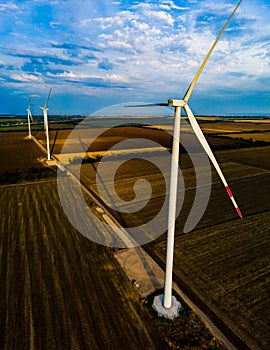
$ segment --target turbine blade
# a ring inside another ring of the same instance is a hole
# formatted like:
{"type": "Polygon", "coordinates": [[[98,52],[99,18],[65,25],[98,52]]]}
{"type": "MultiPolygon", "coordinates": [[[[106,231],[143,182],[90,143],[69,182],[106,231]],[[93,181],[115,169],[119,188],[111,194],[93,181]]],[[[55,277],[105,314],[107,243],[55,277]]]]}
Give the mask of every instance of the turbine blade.
{"type": "Polygon", "coordinates": [[[242,214],[235,200],[226,180],[213,153],[201,129],[197,121],[187,103],[184,107],[184,108],[190,121],[192,127],[195,133],[206,152],[221,179],[232,202],[240,218],[243,218],[242,214]]]}
{"type": "Polygon", "coordinates": [[[35,104],[31,104],[31,105],[41,109],[43,110],[45,108],[43,107],[35,104]]]}
{"type": "Polygon", "coordinates": [[[33,122],[33,118],[29,107],[29,114],[31,122],[33,122]]]}
{"type": "Polygon", "coordinates": [[[30,110],[31,101],[31,97],[29,97],[28,104],[28,109],[30,110]]]}
{"type": "Polygon", "coordinates": [[[51,94],[52,88],[50,88],[48,96],[45,103],[44,108],[47,108],[49,100],[51,94]]]}
{"type": "Polygon", "coordinates": [[[240,5],[242,1],[243,0],[240,0],[234,9],[234,10],[231,15],[226,22],[216,39],[205,58],[204,59],[196,74],[187,91],[183,99],[186,103],[187,103],[199,78],[204,68],[214,49],[222,35],[225,30],[230,22],[235,13],[240,5]]]}
{"type": "Polygon", "coordinates": [[[167,106],[168,108],[168,103],[154,103],[152,104],[144,104],[132,105],[128,105],[124,107],[147,107],[162,106],[167,106]]]}

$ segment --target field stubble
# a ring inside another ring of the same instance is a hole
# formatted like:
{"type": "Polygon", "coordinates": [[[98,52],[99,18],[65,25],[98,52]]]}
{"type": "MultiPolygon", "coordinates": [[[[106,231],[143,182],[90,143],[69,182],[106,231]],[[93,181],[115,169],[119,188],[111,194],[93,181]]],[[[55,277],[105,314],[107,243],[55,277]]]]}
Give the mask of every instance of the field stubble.
{"type": "MultiPolygon", "coordinates": [[[[244,220],[239,221],[227,195],[214,172],[211,197],[205,214],[195,231],[182,235],[182,229],[194,199],[196,182],[188,155],[181,155],[181,163],[186,183],[185,202],[180,215],[177,220],[177,233],[175,249],[175,278],[183,278],[222,319],[255,349],[265,349],[269,347],[269,318],[267,314],[270,308],[268,299],[270,282],[269,271],[269,222],[270,202],[269,193],[270,147],[262,147],[215,152],[216,156],[230,183],[232,189],[244,215],[244,220]]],[[[24,237],[12,237],[3,236],[0,250],[5,253],[7,244],[13,250],[3,259],[9,268],[2,279],[9,280],[2,300],[12,300],[12,305],[19,305],[24,310],[27,322],[23,331],[14,324],[15,334],[19,337],[24,337],[26,344],[36,342],[38,338],[35,334],[37,322],[41,325],[41,339],[46,339],[47,344],[52,344],[52,348],[57,348],[53,331],[57,332],[57,338],[65,339],[76,347],[82,336],[89,333],[87,340],[96,342],[87,324],[92,322],[89,313],[84,308],[83,295],[92,306],[99,303],[98,297],[84,294],[87,286],[96,283],[103,290],[105,295],[110,293],[100,280],[107,278],[109,282],[113,278],[107,275],[105,265],[116,271],[104,251],[97,253],[105,256],[102,265],[103,276],[93,275],[93,269],[84,270],[89,264],[79,253],[80,249],[71,228],[68,232],[64,229],[67,224],[63,222],[62,214],[54,214],[48,218],[50,210],[46,208],[46,217],[37,216],[39,223],[31,219],[38,226],[27,228],[28,223],[22,219],[14,221],[20,224],[13,224],[10,214],[2,223],[2,232],[8,231],[9,225],[21,225],[30,234],[34,231],[33,243],[24,237]],[[83,270],[83,281],[74,287],[68,279],[68,291],[76,297],[67,300],[68,305],[79,303],[79,307],[86,321],[80,320],[78,314],[68,314],[63,305],[67,296],[63,282],[57,271],[63,271],[79,280],[83,270]],[[31,269],[38,268],[36,283],[42,285],[41,294],[31,291],[32,283],[30,266],[25,275],[20,267],[27,263],[31,252],[35,252],[32,257],[36,262],[31,269]],[[59,232],[72,236],[67,239],[74,242],[73,252],[69,252],[70,247],[66,247],[66,240],[58,242],[59,232]],[[50,316],[44,318],[30,315],[50,314],[54,310],[60,308],[63,319],[50,316]],[[44,288],[51,284],[54,288],[53,298],[49,300],[44,288]],[[80,325],[70,333],[70,318],[77,320],[80,325]],[[50,249],[41,249],[37,239],[43,240],[45,245],[50,245],[50,249]],[[57,240],[59,247],[55,252],[55,244],[50,243],[50,239],[57,240]],[[46,266],[57,275],[49,277],[46,266]],[[79,269],[73,269],[78,258],[81,264],[79,269]],[[64,257],[65,263],[61,263],[59,259],[60,250],[64,257]],[[41,265],[39,255],[43,256],[47,263],[41,265]],[[40,310],[40,297],[44,302],[44,310],[40,310]],[[42,221],[42,234],[36,235],[42,221]],[[20,291],[21,298],[14,292],[14,288],[20,291]],[[62,229],[59,225],[54,226],[55,222],[62,222],[62,229]],[[53,233],[48,236],[47,225],[53,233]],[[21,245],[23,253],[16,253],[21,245]],[[77,292],[73,289],[82,288],[77,292]],[[50,223],[46,223],[45,217],[50,223]]],[[[146,179],[153,180],[154,194],[150,202],[139,216],[119,217],[132,225],[139,225],[156,212],[164,193],[158,191],[162,180],[151,167],[140,167],[138,163],[117,173],[116,186],[120,195],[124,198],[131,199],[134,194],[131,187],[140,176],[141,168],[146,179]]],[[[80,176],[87,186],[96,191],[95,176],[96,165],[83,164],[80,176]]],[[[165,235],[148,246],[147,251],[164,263],[165,255],[165,235]]],[[[15,209],[14,218],[26,206],[31,211],[31,202],[18,206],[22,201],[13,193],[10,198],[14,197],[16,202],[10,201],[11,214],[15,209]]],[[[91,267],[101,268],[99,262],[95,265],[96,246],[83,239],[83,246],[88,248],[92,258],[91,267]]],[[[14,316],[10,315],[0,321],[6,329],[6,321],[11,326],[17,320],[23,319],[21,315],[14,316]]],[[[3,338],[13,344],[15,336],[7,331],[3,338]]],[[[43,191],[34,201],[40,205],[43,191]]],[[[20,227],[15,226],[12,232],[20,232],[20,227]]],[[[129,328],[129,337],[133,337],[134,330],[129,328]]],[[[103,333],[102,327],[104,320],[98,322],[103,333]]],[[[104,332],[104,341],[110,341],[104,332]]],[[[134,305],[128,298],[127,305],[134,305]]],[[[128,290],[125,299],[133,291],[128,290]]],[[[54,196],[48,188],[47,194],[54,196]]],[[[21,194],[19,198],[29,198],[21,194]]],[[[54,145],[57,150],[57,137],[54,145]]],[[[137,317],[136,311],[132,317],[137,317]]],[[[120,341],[126,343],[126,338],[120,341]]]]}
{"type": "MultiPolygon", "coordinates": [[[[77,233],[67,220],[60,205],[55,181],[49,183],[15,186],[4,186],[0,188],[2,201],[8,205],[1,207],[1,234],[0,241],[1,263],[0,276],[1,280],[0,317],[1,332],[0,337],[1,349],[126,349],[138,349],[144,347],[151,349],[166,348],[162,338],[146,320],[146,315],[131,284],[114,258],[111,251],[88,240],[77,233]]],[[[99,231],[92,223],[88,230],[99,231]]],[[[71,202],[75,200],[69,192],[71,202]]]]}
{"type": "MultiPolygon", "coordinates": [[[[183,227],[193,202],[196,190],[195,171],[189,167],[190,161],[186,155],[182,155],[183,173],[186,187],[184,205],[176,224],[177,230],[175,248],[175,278],[186,282],[217,315],[232,329],[253,349],[268,349],[270,342],[269,296],[270,290],[270,262],[269,255],[270,241],[268,236],[270,221],[269,175],[270,163],[270,147],[262,147],[225,151],[220,151],[215,153],[228,180],[237,201],[244,215],[244,219],[240,221],[216,173],[213,169],[212,189],[210,199],[205,214],[195,230],[188,234],[183,234],[183,227]]],[[[133,226],[143,224],[149,218],[156,213],[165,191],[159,191],[163,180],[150,166],[142,165],[141,160],[136,160],[137,165],[126,163],[122,173],[118,172],[114,181],[120,197],[129,200],[134,198],[133,185],[141,176],[153,184],[153,193],[150,201],[143,211],[136,214],[120,215],[119,219],[133,226]]],[[[147,250],[152,256],[163,263],[166,255],[166,246],[165,237],[163,234],[160,238],[148,245],[147,250]]],[[[84,164],[81,169],[81,177],[93,191],[97,191],[95,175],[95,170],[98,165],[93,166],[84,164]]],[[[180,188],[179,195],[183,195],[180,188]]],[[[106,178],[101,180],[106,182],[106,178]]]]}

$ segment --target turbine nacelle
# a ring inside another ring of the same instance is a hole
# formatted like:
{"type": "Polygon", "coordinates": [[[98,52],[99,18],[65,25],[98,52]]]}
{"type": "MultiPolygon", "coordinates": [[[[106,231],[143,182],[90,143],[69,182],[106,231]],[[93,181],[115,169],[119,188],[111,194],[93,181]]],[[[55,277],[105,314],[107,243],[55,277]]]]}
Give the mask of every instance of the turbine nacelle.
{"type": "Polygon", "coordinates": [[[168,101],[168,106],[171,107],[183,107],[187,104],[186,103],[184,100],[170,99],[168,101]]]}
{"type": "Polygon", "coordinates": [[[32,105],[44,111],[47,110],[48,110],[48,108],[37,105],[33,105],[35,104],[32,105]]]}
{"type": "Polygon", "coordinates": [[[156,106],[169,107],[186,107],[184,106],[188,103],[187,102],[183,100],[173,99],[169,99],[167,103],[152,103],[146,104],[128,105],[124,107],[152,107],[156,106]]]}

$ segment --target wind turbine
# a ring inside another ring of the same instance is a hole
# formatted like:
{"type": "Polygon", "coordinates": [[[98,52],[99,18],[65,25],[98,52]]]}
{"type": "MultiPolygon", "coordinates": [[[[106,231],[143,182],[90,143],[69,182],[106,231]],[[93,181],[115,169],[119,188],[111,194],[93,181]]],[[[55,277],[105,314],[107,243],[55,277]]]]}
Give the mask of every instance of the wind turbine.
{"type": "Polygon", "coordinates": [[[240,218],[242,218],[242,214],[236,202],[225,178],[213,153],[201,129],[188,104],[189,99],[202,72],[214,49],[226,28],[243,0],[240,0],[236,6],[220,32],[202,63],[187,90],[182,100],[173,99],[169,99],[168,103],[150,104],[140,106],[149,106],[154,105],[175,107],[175,109],[173,138],[170,180],[169,197],[168,222],[167,239],[167,245],[166,264],[164,290],[163,303],[163,315],[166,316],[166,310],[172,309],[172,284],[173,262],[174,241],[176,212],[177,194],[178,167],[179,159],[180,122],[181,116],[181,109],[184,108],[189,119],[191,125],[195,133],[207,154],[220,177],[235,208],[240,218]]]}
{"type": "Polygon", "coordinates": [[[31,127],[30,125],[32,121],[33,123],[33,119],[30,108],[31,102],[31,96],[29,99],[27,111],[28,113],[28,125],[29,135],[29,139],[33,138],[32,137],[31,132],[31,127]]]}
{"type": "Polygon", "coordinates": [[[48,108],[47,108],[49,100],[51,94],[52,88],[50,88],[48,96],[45,103],[43,107],[39,106],[36,106],[43,110],[44,122],[44,126],[46,139],[47,151],[47,160],[51,160],[50,150],[49,139],[48,122],[48,112],[47,114],[48,108]]]}

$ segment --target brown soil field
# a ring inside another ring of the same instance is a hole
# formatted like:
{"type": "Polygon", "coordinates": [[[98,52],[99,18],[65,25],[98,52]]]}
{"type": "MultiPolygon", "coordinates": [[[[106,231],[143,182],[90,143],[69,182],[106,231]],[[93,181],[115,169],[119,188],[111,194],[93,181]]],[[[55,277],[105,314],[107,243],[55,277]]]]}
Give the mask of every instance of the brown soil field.
{"type": "MultiPolygon", "coordinates": [[[[270,244],[269,236],[270,212],[269,176],[269,159],[270,147],[216,152],[217,157],[222,160],[221,167],[230,184],[236,199],[244,215],[244,220],[239,219],[215,171],[213,169],[213,182],[210,200],[204,216],[194,231],[188,234],[183,234],[183,227],[192,206],[196,190],[194,174],[190,168],[182,169],[186,185],[184,206],[177,220],[177,237],[175,247],[175,279],[181,284],[182,280],[199,294],[203,301],[253,349],[267,349],[270,343],[269,332],[269,320],[270,264],[269,252],[270,244]]],[[[115,184],[120,198],[133,199],[132,185],[142,176],[152,184],[152,196],[150,202],[138,214],[122,214],[117,217],[132,226],[141,225],[157,214],[164,194],[161,189],[163,179],[148,165],[138,159],[117,173],[115,184]]],[[[147,246],[148,253],[164,266],[165,261],[166,241],[165,236],[161,236],[157,241],[147,246]]],[[[82,166],[81,175],[90,188],[97,191],[94,181],[94,167],[86,164],[82,166]]]]}
{"type": "MultiPolygon", "coordinates": [[[[68,141],[68,146],[66,150],[71,153],[75,153],[83,149],[86,151],[105,151],[112,147],[115,144],[131,137],[139,137],[153,140],[158,142],[165,147],[170,146],[171,138],[169,134],[165,133],[161,130],[152,130],[147,128],[135,127],[116,127],[108,130],[100,128],[98,129],[81,129],[79,133],[74,132],[74,137],[68,141]],[[102,135],[93,142],[94,138],[97,133],[102,135]],[[91,147],[86,147],[91,143],[91,147]]],[[[59,154],[67,138],[71,131],[69,130],[58,130],[60,131],[50,130],[50,135],[51,139],[50,144],[54,154],[59,154]]],[[[35,137],[45,143],[44,132],[37,132],[35,137]]]]}
{"type": "Polygon", "coordinates": [[[250,139],[254,141],[261,141],[270,142],[270,132],[265,132],[261,131],[263,132],[246,133],[236,134],[229,134],[231,133],[225,134],[228,136],[233,138],[236,137],[241,137],[241,138],[249,140],[250,139]]]}
{"type": "MultiPolygon", "coordinates": [[[[269,172],[263,169],[251,166],[230,162],[222,164],[222,169],[229,182],[235,197],[243,213],[244,217],[251,216],[258,213],[270,210],[270,203],[269,192],[265,189],[269,187],[269,172]]],[[[151,173],[151,166],[147,168],[146,164],[138,160],[126,165],[119,173],[114,181],[114,185],[119,197],[128,201],[134,198],[133,186],[136,181],[142,178],[148,181],[152,187],[152,195],[150,200],[142,210],[133,214],[114,213],[125,226],[128,222],[130,226],[137,226],[147,222],[158,213],[164,200],[165,190],[163,177],[158,173],[151,173]],[[135,164],[143,163],[141,176],[139,175],[138,166],[134,176],[129,176],[135,164]],[[125,174],[129,174],[128,178],[125,174]]],[[[215,171],[213,169],[212,186],[210,199],[205,214],[196,228],[209,227],[228,221],[238,219],[237,214],[233,207],[229,198],[215,171]]],[[[185,194],[180,187],[178,191],[178,196],[185,196],[184,201],[184,205],[177,222],[177,234],[181,234],[182,230],[193,204],[196,191],[196,184],[193,169],[182,169],[185,182],[185,194]]],[[[94,183],[94,169],[91,165],[85,164],[81,170],[81,178],[84,184],[98,194],[96,183],[94,183]]],[[[140,200],[147,199],[143,193],[140,193],[140,200]]],[[[114,205],[118,205],[118,198],[113,198],[114,205]]],[[[106,179],[103,179],[104,188],[107,188],[106,179]]],[[[242,221],[236,220],[236,223],[240,225],[242,221]]],[[[119,212],[124,209],[119,205],[119,212]]],[[[129,208],[127,203],[125,209],[129,208]]],[[[164,216],[163,220],[168,219],[164,216]]],[[[113,161],[111,165],[113,169],[113,161]]]]}
{"type": "MultiPolygon", "coordinates": [[[[58,197],[54,170],[52,178],[33,182],[23,182],[19,184],[0,186],[0,193],[3,204],[0,208],[0,242],[1,262],[0,273],[1,277],[0,298],[0,345],[1,349],[115,349],[154,349],[179,348],[172,345],[175,331],[182,344],[181,348],[188,349],[199,346],[218,349],[222,348],[198,319],[187,307],[183,308],[181,319],[173,324],[179,328],[173,327],[165,322],[161,324],[159,319],[155,319],[140,301],[136,289],[128,279],[115,259],[110,249],[96,244],[81,236],[70,224],[63,211],[58,197]],[[170,337],[164,332],[164,328],[169,329],[170,337]]],[[[22,173],[30,173],[37,167],[41,173],[45,165],[37,161],[41,151],[33,141],[19,143],[18,151],[15,146],[10,148],[11,161],[8,163],[11,170],[17,165],[14,153],[19,152],[22,158],[26,149],[30,151],[30,156],[24,159],[22,173]]],[[[103,234],[100,228],[89,222],[89,230],[94,235],[103,234]]],[[[66,194],[71,203],[76,203],[72,190],[66,194]]],[[[17,139],[10,133],[4,137],[12,142],[17,139]]],[[[18,133],[17,140],[23,140],[24,133],[18,133]]],[[[18,181],[24,181],[22,176],[18,181]]]]}
{"type": "MultiPolygon", "coordinates": [[[[243,220],[239,219],[214,169],[212,169],[213,181],[211,196],[205,214],[196,228],[190,234],[183,234],[183,228],[193,203],[196,190],[196,181],[190,158],[187,154],[181,154],[181,165],[186,187],[184,205],[176,223],[175,278],[181,284],[182,280],[199,295],[202,300],[254,350],[267,349],[270,343],[269,334],[269,309],[270,275],[268,254],[270,241],[268,236],[270,213],[269,181],[270,159],[270,147],[254,147],[214,152],[225,174],[244,216],[243,220]]],[[[152,184],[153,190],[151,200],[144,209],[135,214],[123,214],[119,211],[114,213],[120,221],[133,227],[146,222],[158,212],[164,193],[163,178],[151,164],[151,156],[148,161],[142,164],[140,159],[129,162],[117,173],[115,180],[116,188],[121,198],[130,199],[134,198],[133,185],[142,176],[152,184]]],[[[109,148],[117,141],[130,137],[150,137],[166,147],[170,147],[171,137],[159,130],[136,128],[123,129],[117,127],[93,145],[95,151],[109,148]]],[[[82,164],[80,176],[84,184],[93,191],[97,192],[95,174],[98,164],[82,164]]],[[[163,266],[165,261],[165,234],[154,242],[146,246],[147,252],[163,266]]],[[[70,131],[49,132],[52,136],[51,146],[56,154],[60,152],[66,136],[70,131]]],[[[59,305],[62,311],[64,303],[60,298],[65,295],[64,287],[59,289],[57,284],[56,300],[52,306],[46,306],[49,311],[59,305]]],[[[77,142],[87,144],[92,135],[86,130],[82,140],[71,141],[70,150],[74,150],[77,142]]],[[[211,145],[223,146],[227,139],[213,136],[208,137],[211,145]]],[[[73,229],[66,230],[64,224],[59,229],[64,237],[73,229]]],[[[218,123],[208,123],[217,128],[219,133],[223,126],[218,123]]],[[[235,131],[251,131],[243,128],[242,124],[236,126],[235,131]]],[[[57,271],[52,286],[60,281],[57,271]]],[[[64,263],[59,261],[60,271],[65,271],[64,263]]],[[[55,247],[51,246],[48,255],[53,256],[55,247]]],[[[78,169],[78,165],[72,164],[69,169],[74,170],[78,169]]],[[[107,165],[113,167],[114,161],[110,158],[107,165]]],[[[233,140],[229,140],[228,148],[235,145],[233,140]]],[[[31,341],[31,327],[26,331],[31,341]]],[[[145,338],[149,339],[149,335],[153,330],[149,329],[145,338]]],[[[25,241],[16,244],[25,248],[25,241]]],[[[10,224],[10,219],[4,219],[5,225],[10,224]]],[[[69,249],[61,242],[61,248],[56,248],[56,252],[63,247],[69,249]]],[[[106,288],[101,286],[101,280],[97,280],[99,288],[106,288]]],[[[28,296],[24,305],[30,305],[28,296]]],[[[106,177],[98,181],[107,182],[106,177]]],[[[49,323],[56,326],[52,318],[49,323]]],[[[50,191],[50,197],[55,198],[54,194],[50,191]]],[[[44,135],[36,135],[44,140],[44,135]]],[[[13,203],[18,212],[18,204],[13,203]]],[[[45,212],[50,212],[50,208],[45,208],[45,212]]],[[[47,339],[53,338],[50,332],[47,339]]],[[[50,218],[44,214],[44,220],[50,218]]],[[[48,245],[48,236],[44,242],[48,245]]],[[[25,220],[20,219],[25,227],[25,220]]],[[[56,223],[59,217],[54,217],[56,223]]],[[[125,299],[130,294],[128,290],[125,299]]],[[[27,261],[28,257],[20,260],[27,261]]],[[[53,263],[57,257],[52,258],[53,263]]],[[[137,315],[133,313],[134,320],[137,315]]],[[[48,225],[52,229],[52,223],[48,225]]],[[[31,205],[25,204],[27,208],[31,205]]],[[[256,127],[261,127],[259,123],[256,127]]]]}
{"type": "MultiPolygon", "coordinates": [[[[185,154],[181,159],[184,165],[182,170],[185,180],[186,188],[184,205],[176,224],[177,234],[175,252],[175,278],[181,286],[181,280],[194,289],[206,304],[253,349],[266,349],[270,343],[269,328],[270,320],[268,316],[270,306],[269,302],[270,282],[269,238],[270,202],[269,187],[270,147],[259,147],[215,152],[244,216],[243,220],[239,219],[214,169],[212,170],[213,182],[210,200],[204,216],[194,231],[188,234],[183,234],[183,227],[194,200],[196,183],[194,173],[190,167],[190,160],[185,154]]],[[[115,213],[119,220],[132,226],[140,225],[146,222],[157,213],[164,194],[162,187],[162,178],[152,166],[139,160],[135,160],[118,172],[114,182],[120,198],[132,199],[134,195],[132,190],[134,182],[142,177],[152,183],[152,196],[148,205],[136,214],[123,214],[115,213]]],[[[148,253],[164,266],[166,249],[165,234],[156,241],[146,247],[148,253]]],[[[81,170],[81,178],[86,185],[93,190],[97,192],[95,174],[96,164],[83,164],[81,170]]],[[[113,167],[113,161],[108,160],[108,168],[113,167]]],[[[106,183],[106,177],[101,180],[106,183]]]]}
{"type": "MultiPolygon", "coordinates": [[[[50,130],[50,139],[51,151],[56,155],[60,154],[63,146],[65,144],[65,153],[70,154],[68,159],[71,161],[78,156],[83,157],[83,152],[93,152],[93,158],[97,155],[103,155],[103,153],[119,142],[132,138],[143,138],[153,140],[166,149],[170,149],[172,140],[170,135],[171,131],[164,132],[162,129],[134,127],[116,127],[108,130],[100,128],[98,129],[81,129],[79,133],[74,133],[73,138],[69,139],[67,144],[65,142],[72,130],[50,130]],[[97,134],[101,134],[98,138],[94,140],[97,134]]],[[[231,121],[210,123],[201,123],[202,128],[210,145],[216,152],[220,150],[226,149],[230,150],[251,148],[256,146],[259,152],[263,145],[257,145],[253,143],[256,141],[261,141],[270,142],[269,136],[267,130],[269,130],[269,124],[263,123],[259,124],[255,123],[239,123],[231,121]]],[[[193,142],[193,137],[190,133],[191,130],[186,124],[181,134],[186,140],[191,139],[187,142],[193,142]]],[[[190,166],[189,157],[182,154],[181,165],[183,168],[190,166]]],[[[45,146],[45,139],[44,132],[36,132],[34,136],[45,146]]],[[[131,146],[135,148],[144,147],[143,143],[138,142],[131,146]]],[[[198,145],[198,150],[202,148],[198,145]]]]}
{"type": "MultiPolygon", "coordinates": [[[[0,321],[1,328],[0,337],[0,349],[92,349],[167,349],[161,336],[151,324],[149,318],[139,301],[138,295],[115,259],[110,249],[93,243],[77,233],[68,221],[60,206],[55,180],[28,185],[6,186],[0,187],[1,200],[7,204],[0,209],[1,224],[0,247],[1,254],[0,321]]],[[[89,230],[98,232],[99,228],[90,223],[89,230]]],[[[72,191],[68,194],[73,202],[72,191]]]]}
{"type": "Polygon", "coordinates": [[[26,170],[33,166],[34,163],[36,167],[42,167],[42,165],[37,162],[37,158],[44,158],[44,155],[41,150],[37,147],[33,147],[33,142],[26,138],[28,134],[24,132],[10,132],[6,133],[0,133],[0,150],[1,148],[0,157],[0,172],[5,171],[14,171],[17,169],[26,170]]]}
{"type": "Polygon", "coordinates": [[[235,150],[225,151],[219,151],[215,153],[217,160],[221,163],[231,161],[252,166],[263,169],[270,170],[270,146],[266,147],[252,148],[235,150]]]}
{"type": "Polygon", "coordinates": [[[210,123],[206,122],[200,123],[200,125],[204,133],[211,134],[211,133],[218,134],[224,133],[228,134],[238,132],[244,132],[257,131],[262,132],[269,131],[270,127],[269,123],[266,123],[262,121],[259,122],[261,123],[247,122],[233,121],[227,120],[229,121],[217,121],[210,123]]]}
{"type": "MultiPolygon", "coordinates": [[[[270,291],[270,271],[269,266],[270,262],[269,253],[270,246],[269,233],[270,218],[269,211],[259,214],[246,217],[242,222],[234,220],[187,234],[178,234],[175,243],[174,277],[180,286],[182,281],[195,291],[208,306],[216,312],[218,316],[246,342],[251,349],[268,349],[270,342],[269,295],[270,291]]],[[[164,258],[167,244],[163,241],[149,246],[147,251],[159,261],[164,263],[164,258]]]]}

